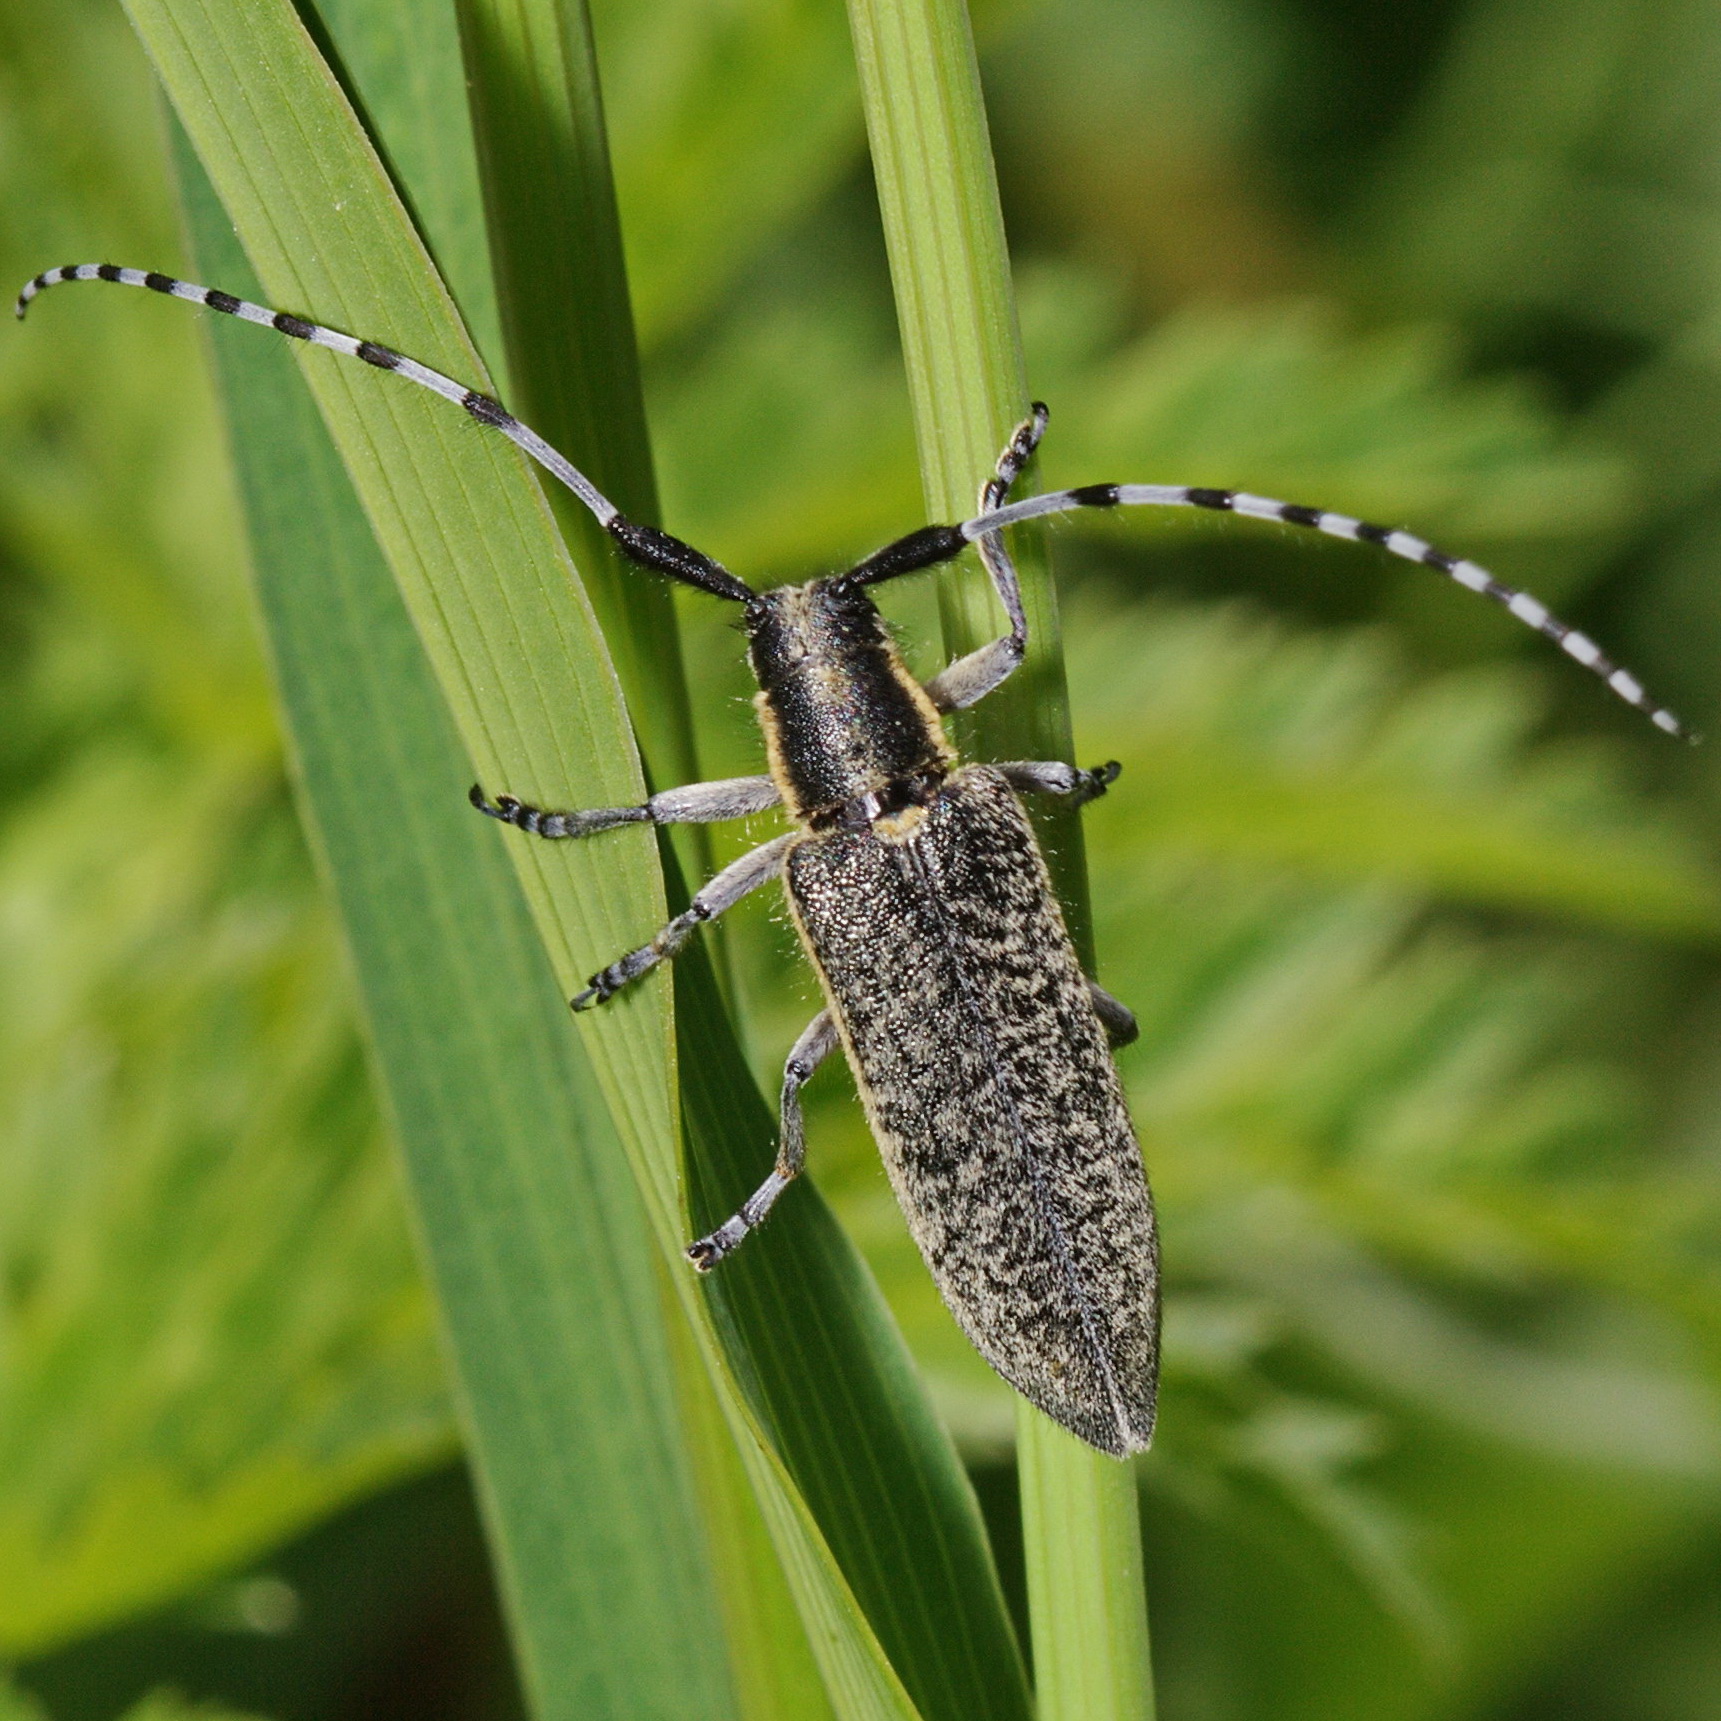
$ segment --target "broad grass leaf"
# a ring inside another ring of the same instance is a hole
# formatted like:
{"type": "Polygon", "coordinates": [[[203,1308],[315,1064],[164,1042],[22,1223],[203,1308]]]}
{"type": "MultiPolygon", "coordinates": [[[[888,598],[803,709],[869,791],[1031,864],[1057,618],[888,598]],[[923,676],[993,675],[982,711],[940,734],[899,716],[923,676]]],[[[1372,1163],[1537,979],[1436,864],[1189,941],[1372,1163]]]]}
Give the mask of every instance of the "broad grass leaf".
{"type": "MultiPolygon", "coordinates": [[[[455,790],[467,764],[370,530],[287,353],[227,328],[219,353],[249,516],[258,588],[304,799],[342,916],[452,1355],[472,1461],[487,1511],[526,1686],[539,1716],[622,1714],[689,1703],[718,1716],[730,1705],[729,1670],[678,1411],[649,1238],[604,1106],[573,1039],[512,874],[455,790]]],[[[180,164],[193,231],[212,275],[257,292],[215,199],[182,142],[180,164]]]]}
{"type": "MultiPolygon", "coordinates": [[[[311,379],[406,595],[482,775],[542,799],[637,800],[640,788],[608,669],[530,480],[456,418],[420,413],[402,391],[368,393],[375,380],[312,369],[311,379]],[[524,578],[532,605],[510,608],[506,594],[524,578]],[[410,507],[402,485],[409,471],[419,480],[410,507]]],[[[197,11],[194,29],[151,6],[135,13],[276,299],[328,308],[325,313],[482,380],[396,208],[293,23],[276,12],[239,19],[197,11]],[[204,70],[218,63],[222,93],[237,92],[234,68],[244,67],[245,100],[211,102],[204,70]],[[287,240],[299,221],[316,221],[324,242],[311,249],[287,240]],[[414,286],[381,300],[379,282],[397,268],[414,286]],[[328,183],[340,221],[325,233],[328,183]],[[184,47],[193,38],[206,58],[195,66],[184,47]]],[[[876,1412],[845,1429],[921,1473],[946,1547],[973,1577],[957,1589],[963,1633],[882,1581],[868,1515],[838,1489],[825,1494],[848,1515],[836,1529],[845,1559],[894,1634],[910,1619],[924,1652],[904,1660],[903,1677],[943,1705],[980,1686],[1004,1714],[1021,1706],[1008,1635],[965,1484],[927,1418],[900,1415],[908,1377],[900,1367],[876,1412]]],[[[814,1632],[832,1692],[849,1713],[903,1713],[906,1699],[820,1537],[725,1371],[725,1362],[685,1276],[676,1280],[726,1397],[726,1408],[814,1632]]],[[[517,853],[563,986],[627,940],[623,927],[660,920],[649,854],[612,842],[572,857],[517,853]],[[543,864],[560,876],[551,893],[543,864]]],[[[623,1140],[635,1154],[653,1226],[672,1261],[685,1234],[667,1114],[656,1102],[667,1067],[650,1076],[662,993],[650,989],[603,1014],[588,1041],[623,1140]]],[[[868,1347],[876,1354],[852,1378],[862,1387],[889,1351],[883,1327],[844,1337],[860,1310],[856,1289],[832,1332],[831,1354],[850,1370],[868,1347]]],[[[780,1404],[772,1412],[776,1430],[818,1429],[821,1446],[790,1448],[794,1463],[845,1462],[827,1418],[785,1422],[780,1404]]],[[[810,1406],[820,1402],[806,1384],[795,1389],[810,1406]]],[[[794,1235],[786,1214],[775,1235],[794,1235]]],[[[749,1129],[757,1156],[763,1130],[749,1129]]]]}

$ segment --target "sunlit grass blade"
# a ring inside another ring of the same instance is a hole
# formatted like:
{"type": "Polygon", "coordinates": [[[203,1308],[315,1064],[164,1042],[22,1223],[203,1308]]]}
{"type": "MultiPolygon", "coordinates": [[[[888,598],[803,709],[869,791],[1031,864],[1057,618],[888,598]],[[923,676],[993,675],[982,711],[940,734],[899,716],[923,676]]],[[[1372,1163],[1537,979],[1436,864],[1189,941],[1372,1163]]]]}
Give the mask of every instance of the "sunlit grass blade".
{"type": "MultiPolygon", "coordinates": [[[[370,481],[370,519],[385,522],[384,540],[418,579],[408,584],[431,615],[423,636],[440,645],[456,691],[455,707],[487,739],[471,681],[496,678],[495,656],[505,660],[508,689],[553,715],[547,746],[561,755],[539,781],[584,785],[593,800],[632,799],[641,790],[628,736],[599,647],[536,489],[512,461],[486,462],[492,446],[456,417],[451,424],[431,404],[432,444],[448,439],[429,459],[442,485],[428,484],[426,456],[391,414],[420,404],[377,395],[370,424],[361,410],[341,421],[373,459],[356,463],[370,481]],[[447,593],[428,589],[421,549],[458,598],[468,599],[504,643],[471,675],[459,647],[483,654],[481,630],[446,626],[447,593]],[[518,631],[509,607],[509,579],[536,571],[537,596],[521,607],[518,631]],[[569,678],[570,662],[598,677],[584,693],[569,678]],[[418,494],[394,493],[394,474],[421,481],[418,494]],[[462,548],[473,574],[470,587],[459,586],[462,548]]],[[[480,379],[426,265],[333,87],[289,12],[255,10],[225,43],[206,20],[155,13],[139,19],[148,43],[165,48],[167,82],[205,127],[204,152],[222,170],[246,159],[276,171],[259,181],[246,171],[225,191],[254,222],[239,226],[284,271],[293,252],[318,248],[294,243],[330,206],[358,204],[343,195],[356,181],[409,279],[389,290],[372,248],[323,244],[361,308],[344,313],[355,326],[389,329],[405,303],[439,326],[457,367],[480,379]],[[294,198],[327,171],[350,176],[312,211],[304,229],[277,222],[294,213],[294,198]],[[228,78],[213,80],[234,113],[258,129],[240,136],[229,132],[203,69],[211,63],[228,78]],[[248,87],[218,46],[260,76],[261,91],[248,87]],[[301,123],[321,116],[321,136],[307,140],[301,123]],[[274,147],[292,145],[286,161],[274,159],[274,147]],[[195,37],[202,59],[184,48],[195,37]]],[[[653,1017],[665,1029],[662,1001],[648,994],[616,1014],[592,1037],[607,1065],[650,1202],[659,1242],[683,1235],[665,1082],[667,1043],[650,1030],[653,1017]]],[[[568,975],[585,971],[625,939],[619,923],[652,924],[663,914],[650,845],[633,855],[623,843],[590,878],[584,906],[595,920],[606,918],[618,899],[632,902],[607,932],[584,931],[578,958],[559,952],[568,975]]],[[[320,290],[276,279],[268,290],[295,303],[309,303],[320,290]]],[[[504,729],[526,751],[507,701],[498,698],[504,729]]],[[[842,1639],[841,1601],[832,1601],[828,1636],[842,1639]]],[[[527,866],[545,856],[520,847],[527,866]]],[[[805,1566],[819,1570],[819,1555],[809,1551],[805,1566]]],[[[563,889],[559,901],[579,900],[574,889],[563,889]]],[[[320,291],[336,295],[326,276],[320,291]]]]}
{"type": "MultiPolygon", "coordinates": [[[[456,12],[435,0],[324,0],[318,11],[371,130],[479,344],[499,367],[503,353],[476,145],[467,107],[467,79],[456,12]]],[[[826,1709],[822,1685],[744,1471],[738,1460],[696,1345],[671,1321],[676,1393],[687,1430],[710,1558],[742,1714],[762,1720],[774,1714],[815,1720],[826,1709]]],[[[634,471],[625,470],[629,451],[620,437],[612,448],[592,448],[589,426],[557,446],[574,449],[583,469],[599,474],[606,489],[649,518],[650,462],[643,454],[643,425],[636,410],[629,421],[635,433],[634,471]]],[[[601,231],[555,236],[570,246],[586,277],[564,303],[583,307],[582,328],[612,317],[617,283],[602,291],[601,231]]],[[[555,371],[562,329],[543,352],[521,352],[521,371],[531,381],[555,371]]],[[[591,543],[589,514],[561,521],[607,572],[606,550],[591,543]]],[[[638,390],[630,372],[612,357],[602,379],[634,396],[638,390]]],[[[632,594],[656,598],[662,588],[635,581],[632,594]]],[[[621,415],[596,409],[591,419],[611,424],[621,415]]],[[[509,330],[516,335],[522,322],[516,307],[509,330]]],[[[606,1148],[619,1166],[619,1143],[606,1148]]]]}
{"type": "MultiPolygon", "coordinates": [[[[534,1710],[541,1717],[615,1715],[688,1704],[720,1716],[730,1705],[725,1651],[682,1441],[650,1243],[608,1115],[572,1036],[512,871],[454,792],[467,764],[417,640],[341,464],[286,350],[227,325],[214,332],[250,529],[258,590],[306,804],[341,911],[416,1204],[427,1261],[437,1285],[473,1455],[534,1710]]],[[[244,256],[189,149],[181,144],[178,164],[201,270],[255,294],[244,256]]]]}
{"type": "Polygon", "coordinates": [[[473,131],[467,105],[467,82],[457,22],[448,0],[317,0],[315,13],[338,60],[345,84],[361,105],[366,125],[478,348],[497,377],[504,375],[496,286],[486,234],[473,131]]]}
{"type": "MultiPolygon", "coordinates": [[[[528,797],[555,798],[575,784],[594,801],[625,803],[642,790],[631,739],[590,609],[574,579],[541,495],[510,450],[432,397],[406,387],[381,389],[365,367],[332,361],[305,370],[418,629],[478,776],[528,797]]],[[[290,8],[270,3],[238,9],[186,0],[144,0],[129,10],[267,292],[484,385],[484,373],[416,236],[340,92],[290,8]]],[[[564,988],[663,914],[650,839],[626,833],[602,845],[513,845],[511,849],[564,988]]],[[[654,1226],[674,1231],[679,1206],[668,1078],[668,1008],[660,988],[630,996],[587,1030],[622,1134],[646,1175],[654,1226]]]]}
{"type": "MultiPolygon", "coordinates": [[[[776,1297],[731,1361],[678,1254],[686,1233],[668,1101],[664,990],[652,984],[598,1015],[588,1034],[595,1069],[646,1196],[648,1214],[765,1513],[840,1714],[909,1715],[904,1679],[950,1714],[1022,1712],[1021,1684],[970,1494],[931,1419],[901,1413],[906,1364],[888,1382],[876,1372],[878,1335],[838,1305],[812,1329],[829,1337],[842,1392],[827,1378],[793,1384],[792,1351],[774,1356],[772,1334],[792,1304],[776,1297]],[[920,1533],[977,1580],[922,1591],[899,1559],[872,1560],[873,1520],[890,1498],[840,1484],[853,1454],[880,1445],[916,1471],[932,1461],[936,1479],[907,1505],[938,1507],[920,1533]],[[808,1404],[846,1402],[867,1412],[857,1424],[783,1415],[767,1389],[750,1401],[739,1392],[734,1367],[755,1383],[772,1379],[808,1404]],[[887,1632],[894,1617],[886,1602],[909,1594],[917,1627],[886,1656],[849,1586],[849,1576],[871,1588],[887,1632]],[[836,1529],[842,1567],[788,1477],[830,1465],[824,1500],[844,1514],[836,1529]],[[765,1444],[757,1417],[765,1405],[786,1446],[782,1460],[765,1444]],[[971,1690],[975,1667],[988,1676],[984,1693],[971,1690]]],[[[539,799],[636,800],[642,790],[612,674],[532,479],[460,416],[350,366],[309,364],[306,372],[412,614],[468,751],[486,780],[539,799]]],[[[482,372],[406,220],[330,77],[287,8],[146,3],[132,12],[271,298],[309,309],[483,384],[482,372]]],[[[510,845],[564,989],[663,917],[652,847],[625,834],[587,846],[510,845]]],[[[749,1184],[769,1157],[770,1128],[725,1121],[725,1185],[744,1161],[749,1184]]],[[[772,1230],[778,1272],[813,1250],[789,1213],[772,1230]]],[[[819,1211],[810,1189],[798,1198],[803,1214],[819,1211]]],[[[826,1282],[842,1286],[840,1260],[826,1282]]]]}
{"type": "MultiPolygon", "coordinates": [[[[460,0],[458,10],[467,63],[479,167],[513,388],[509,405],[574,462],[625,514],[655,524],[658,508],[595,54],[585,7],[552,0],[460,0]]],[[[663,783],[687,780],[692,770],[691,738],[669,583],[622,569],[602,528],[574,498],[558,493],[551,500],[597,610],[647,763],[663,783]]]]}
{"type": "MultiPolygon", "coordinates": [[[[709,1284],[731,1354],[873,1629],[912,1698],[928,1716],[1020,1715],[1026,1686],[972,1494],[861,1265],[809,1186],[793,1192],[767,1236],[709,1284]]],[[[582,7],[559,0],[465,0],[460,13],[469,51],[492,251],[500,268],[509,356],[530,418],[641,518],[657,517],[591,41],[582,7]]],[[[696,1179],[694,1232],[707,1230],[731,1212],[774,1153],[775,1121],[755,1090],[698,951],[677,965],[678,1039],[696,1179]]],[[[665,586],[620,567],[586,520],[590,571],[654,782],[686,781],[693,769],[672,609],[665,586]]]]}
{"type": "MultiPolygon", "coordinates": [[[[962,519],[1027,399],[1004,234],[968,16],[963,0],[849,0],[930,514],[936,519],[962,519]]],[[[1137,1721],[1153,1712],[1153,1698],[1133,1471],[1095,1453],[1024,1404],[1017,1422],[1037,1696],[1041,1721],[1137,1721]]],[[[1022,554],[1021,569],[1032,640],[1029,659],[1013,680],[979,708],[967,730],[985,756],[1070,758],[1071,737],[1050,574],[1042,556],[1022,554]]],[[[976,568],[950,575],[943,597],[945,644],[954,655],[997,633],[996,613],[976,568]]],[[[1089,944],[1079,829],[1065,820],[1054,831],[1059,881],[1081,943],[1089,944]]]]}

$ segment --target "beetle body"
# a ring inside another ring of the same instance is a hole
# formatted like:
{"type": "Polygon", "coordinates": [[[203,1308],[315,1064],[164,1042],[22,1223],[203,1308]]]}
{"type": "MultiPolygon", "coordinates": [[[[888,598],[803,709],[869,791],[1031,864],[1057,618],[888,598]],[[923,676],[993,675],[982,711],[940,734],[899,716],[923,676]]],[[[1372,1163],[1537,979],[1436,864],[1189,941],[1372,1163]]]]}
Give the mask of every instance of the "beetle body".
{"type": "Polygon", "coordinates": [[[572,1007],[589,1009],[674,954],[696,928],[779,875],[828,1002],[797,1042],[784,1067],[779,1154],[771,1174],[733,1216],[686,1251],[697,1268],[711,1269],[758,1225],[805,1161],[799,1091],[823,1057],[844,1045],[907,1221],[948,1305],[985,1358],[1030,1400],[1093,1446],[1120,1455],[1145,1447],[1153,1427],[1157,1346],[1157,1268],[1154,1222],[1142,1165],[1105,1040],[1134,1037],[1130,1013],[1082,975],[1016,789],[1084,801],[1104,791],[1118,767],[1082,771],[1057,760],[959,766],[939,714],[974,705],[1022,663],[1028,626],[1004,528],[1067,510],[1129,506],[1196,507],[1372,543],[1491,600],[1549,640],[1668,734],[1690,736],[1681,721],[1594,643],[1531,597],[1406,532],[1245,492],[1158,484],[1095,484],[1009,502],[1009,491],[1046,427],[1043,405],[1014,431],[967,522],[918,528],[837,576],[759,594],[702,552],[652,525],[627,519],[587,477],[496,400],[383,345],[171,276],[106,263],[48,269],[19,293],[18,316],[49,286],[95,280],[149,289],[344,355],[438,394],[513,443],[589,508],[623,556],[655,573],[743,606],[770,774],[667,790],[640,806],[553,812],[471,790],[479,811],[543,838],[585,838],[627,823],[708,822],[786,806],[796,828],[727,866],[658,935],[593,976],[572,1007]],[[953,558],[973,546],[1011,623],[1008,634],[954,662],[923,687],[909,674],[865,588],[953,558]]]}
{"type": "Polygon", "coordinates": [[[766,593],[747,613],[771,769],[786,805],[804,827],[785,849],[782,873],[792,916],[819,978],[898,1200],[945,1303],[982,1356],[1028,1399],[1093,1445],[1120,1455],[1147,1446],[1154,1421],[1158,1264],[1152,1211],[1137,1145],[1101,1025],[1025,813],[1005,778],[982,766],[957,767],[934,705],[907,671],[865,591],[837,579],[766,593]]]}
{"type": "Polygon", "coordinates": [[[1140,1156],[1106,1041],[1024,812],[1004,778],[980,765],[955,769],[910,816],[886,814],[871,827],[807,834],[788,851],[784,879],[793,917],[818,972],[899,1203],[945,1303],[977,1349],[1027,1399],[1093,1445],[1118,1455],[1147,1446],[1154,1421],[1157,1332],[1157,1262],[1153,1218],[1140,1156]]]}

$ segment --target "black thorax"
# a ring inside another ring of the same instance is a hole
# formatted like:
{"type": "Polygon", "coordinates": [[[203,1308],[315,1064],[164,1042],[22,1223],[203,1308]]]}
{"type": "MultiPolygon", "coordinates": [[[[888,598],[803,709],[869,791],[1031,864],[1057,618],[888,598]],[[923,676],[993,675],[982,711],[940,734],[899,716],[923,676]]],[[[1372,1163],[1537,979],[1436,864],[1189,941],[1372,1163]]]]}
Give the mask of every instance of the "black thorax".
{"type": "Polygon", "coordinates": [[[936,710],[905,667],[880,615],[862,589],[841,576],[763,593],[746,607],[751,665],[761,688],[757,701],[774,775],[792,815],[816,827],[869,822],[930,800],[954,760],[936,710]]]}

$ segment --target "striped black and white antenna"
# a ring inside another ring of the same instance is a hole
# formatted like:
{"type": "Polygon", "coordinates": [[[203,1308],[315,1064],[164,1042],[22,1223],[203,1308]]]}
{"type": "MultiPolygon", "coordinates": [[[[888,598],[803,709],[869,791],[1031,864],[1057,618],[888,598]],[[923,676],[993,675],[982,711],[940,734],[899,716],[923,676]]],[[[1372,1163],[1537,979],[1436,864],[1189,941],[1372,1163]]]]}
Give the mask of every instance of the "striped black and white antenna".
{"type": "MultiPolygon", "coordinates": [[[[1504,584],[1475,562],[1448,554],[1413,534],[1326,510],[1225,489],[1151,484],[1094,484],[1000,504],[1008,482],[1031,452],[1046,424],[1046,408],[1037,403],[1000,464],[1000,479],[982,489],[982,512],[959,526],[925,528],[863,562],[855,572],[868,582],[949,559],[971,543],[979,547],[1010,615],[1017,654],[1026,635],[1015,578],[997,534],[1024,521],[1082,509],[1126,506],[1193,507],[1312,529],[1330,536],[1376,545],[1397,557],[1434,570],[1502,607],[1605,683],[1613,694],[1671,736],[1695,741],[1698,736],[1585,634],[1563,622],[1533,595],[1504,584]]],[[[736,576],[688,544],[654,527],[629,520],[565,457],[495,400],[389,347],[213,289],[155,272],[104,264],[77,264],[44,271],[24,286],[14,308],[20,319],[40,292],[63,282],[96,280],[147,289],[208,308],[387,370],[460,406],[476,421],[499,432],[579,498],[630,559],[715,595],[746,604],[757,595],[736,576]]]]}

